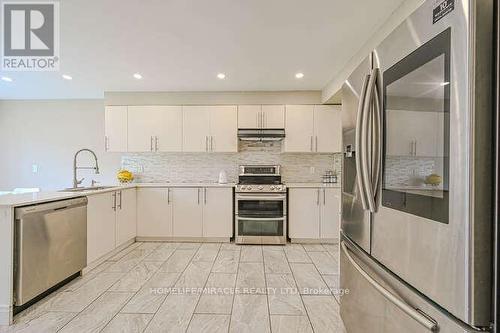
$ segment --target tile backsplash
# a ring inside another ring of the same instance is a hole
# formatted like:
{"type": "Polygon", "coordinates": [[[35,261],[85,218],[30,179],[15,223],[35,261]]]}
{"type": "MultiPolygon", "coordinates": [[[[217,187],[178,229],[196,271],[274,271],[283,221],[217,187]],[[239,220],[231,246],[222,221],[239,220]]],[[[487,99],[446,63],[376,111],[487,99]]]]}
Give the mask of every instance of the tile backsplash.
{"type": "Polygon", "coordinates": [[[385,179],[384,179],[386,186],[417,185],[422,185],[428,175],[435,173],[442,176],[442,158],[426,157],[396,156],[390,156],[386,159],[385,174],[385,179]]]}
{"type": "Polygon", "coordinates": [[[337,173],[340,183],[342,158],[342,154],[296,153],[281,153],[281,142],[270,142],[262,143],[239,141],[239,153],[127,153],[122,156],[122,167],[131,171],[136,175],[136,182],[217,182],[220,170],[226,171],[229,182],[238,182],[238,166],[250,164],[278,164],[282,166],[282,177],[284,182],[321,182],[321,176],[328,170],[332,170],[337,173]]]}

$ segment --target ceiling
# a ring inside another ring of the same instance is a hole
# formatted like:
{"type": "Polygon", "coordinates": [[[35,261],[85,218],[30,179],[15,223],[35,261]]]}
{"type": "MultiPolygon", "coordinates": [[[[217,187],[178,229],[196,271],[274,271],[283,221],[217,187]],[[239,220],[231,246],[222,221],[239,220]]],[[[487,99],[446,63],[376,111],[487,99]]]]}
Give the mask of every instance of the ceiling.
{"type": "Polygon", "coordinates": [[[60,72],[1,72],[0,75],[12,77],[13,82],[0,81],[0,99],[103,98],[104,91],[268,91],[291,90],[321,90],[404,0],[272,0],[209,0],[65,0],[60,2],[60,49],[60,72]],[[72,75],[73,81],[62,80],[61,74],[72,75]],[[143,80],[136,80],[131,76],[137,72],[142,74],[143,80]],[[226,80],[220,80],[216,77],[220,71],[226,74],[226,80]],[[294,75],[299,71],[305,74],[299,81],[294,75]]]}

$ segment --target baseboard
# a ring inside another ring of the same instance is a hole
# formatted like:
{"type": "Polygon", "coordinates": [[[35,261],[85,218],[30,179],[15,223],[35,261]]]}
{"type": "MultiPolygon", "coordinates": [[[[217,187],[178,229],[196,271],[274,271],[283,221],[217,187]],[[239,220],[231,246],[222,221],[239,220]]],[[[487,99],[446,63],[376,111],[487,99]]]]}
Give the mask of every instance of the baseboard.
{"type": "Polygon", "coordinates": [[[97,259],[92,262],[87,264],[87,265],[82,271],[83,275],[87,273],[91,270],[98,266],[102,263],[106,261],[114,256],[132,244],[136,242],[136,238],[134,237],[125,243],[116,248],[110,252],[97,259]]]}
{"type": "Polygon", "coordinates": [[[4,305],[0,305],[0,331],[3,332],[1,326],[7,326],[12,324],[13,322],[13,308],[12,306],[4,305]]]}
{"type": "Polygon", "coordinates": [[[193,242],[212,243],[216,242],[218,243],[222,242],[223,243],[230,243],[230,237],[136,237],[136,241],[141,242],[193,242]]]}
{"type": "Polygon", "coordinates": [[[339,239],[337,238],[325,239],[321,239],[301,238],[291,238],[291,243],[295,243],[312,244],[339,244],[339,239]]]}

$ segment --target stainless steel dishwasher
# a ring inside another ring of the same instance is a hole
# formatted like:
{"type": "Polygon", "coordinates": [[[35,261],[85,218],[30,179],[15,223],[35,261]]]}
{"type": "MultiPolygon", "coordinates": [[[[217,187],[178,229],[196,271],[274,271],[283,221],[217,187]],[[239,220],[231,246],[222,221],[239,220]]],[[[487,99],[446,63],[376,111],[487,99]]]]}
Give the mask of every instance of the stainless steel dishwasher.
{"type": "Polygon", "coordinates": [[[15,209],[14,292],[14,299],[16,307],[24,305],[46,291],[81,271],[86,266],[87,256],[87,197],[81,197],[72,199],[64,200],[29,206],[21,207],[15,209]]]}

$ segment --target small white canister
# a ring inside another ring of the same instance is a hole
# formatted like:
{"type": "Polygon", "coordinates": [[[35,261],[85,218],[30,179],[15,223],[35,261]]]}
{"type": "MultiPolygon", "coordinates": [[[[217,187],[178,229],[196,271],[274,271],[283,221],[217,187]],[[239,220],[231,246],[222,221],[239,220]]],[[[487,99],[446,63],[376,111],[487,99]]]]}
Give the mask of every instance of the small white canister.
{"type": "Polygon", "coordinates": [[[221,170],[219,174],[219,176],[218,183],[221,184],[226,184],[228,182],[227,179],[227,175],[225,171],[223,170],[221,170]]]}

